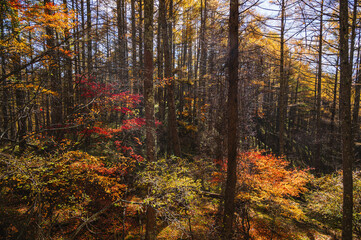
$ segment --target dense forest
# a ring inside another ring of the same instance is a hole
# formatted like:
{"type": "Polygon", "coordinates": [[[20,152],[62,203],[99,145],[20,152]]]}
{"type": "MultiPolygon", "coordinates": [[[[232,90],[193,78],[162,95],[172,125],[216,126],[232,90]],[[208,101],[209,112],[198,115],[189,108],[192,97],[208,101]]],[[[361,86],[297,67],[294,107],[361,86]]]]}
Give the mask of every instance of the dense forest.
{"type": "Polygon", "coordinates": [[[0,0],[0,235],[0,239],[120,239],[176,239],[313,240],[318,239],[341,240],[361,239],[361,173],[359,169],[361,149],[360,121],[361,65],[361,5],[358,0],[275,0],[269,1],[247,0],[0,0]]]}

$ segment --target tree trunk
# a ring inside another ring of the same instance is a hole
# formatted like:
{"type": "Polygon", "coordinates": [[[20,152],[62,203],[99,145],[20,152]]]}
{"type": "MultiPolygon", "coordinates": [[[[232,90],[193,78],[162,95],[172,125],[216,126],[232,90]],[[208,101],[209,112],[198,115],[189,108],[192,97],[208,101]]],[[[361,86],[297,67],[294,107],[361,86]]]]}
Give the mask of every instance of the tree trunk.
{"type": "Polygon", "coordinates": [[[278,109],[279,141],[279,145],[278,154],[281,155],[285,154],[285,137],[286,129],[285,122],[286,124],[287,106],[287,87],[288,89],[287,83],[288,85],[287,80],[285,74],[284,66],[284,62],[285,56],[284,51],[285,39],[284,41],[285,27],[285,0],[282,0],[281,11],[281,26],[280,53],[280,83],[279,104],[278,109]]]}
{"type": "MultiPolygon", "coordinates": [[[[143,11],[142,6],[143,0],[139,0],[139,28],[138,32],[139,36],[139,57],[139,63],[140,69],[143,69],[144,65],[143,58],[143,11]]],[[[141,84],[139,84],[138,93],[139,93],[143,92],[141,84]]],[[[143,76],[141,72],[139,75],[140,75],[139,77],[141,80],[143,76]]]]}
{"type": "Polygon", "coordinates": [[[90,0],[86,0],[87,10],[87,22],[86,20],[87,26],[87,31],[86,29],[87,37],[87,71],[89,75],[91,75],[93,70],[92,55],[92,49],[91,30],[92,26],[91,9],[90,0]]]}
{"type": "MultiPolygon", "coordinates": [[[[153,17],[154,5],[153,0],[145,0],[144,13],[145,17],[144,21],[145,27],[145,36],[144,42],[145,46],[144,51],[144,63],[145,67],[144,72],[144,95],[145,107],[146,129],[146,140],[147,160],[151,162],[155,161],[156,156],[155,137],[156,133],[155,132],[154,105],[154,99],[153,76],[153,17]]],[[[146,223],[146,233],[145,238],[146,240],[155,239],[156,214],[155,210],[152,206],[148,206],[147,210],[146,223]]]]}
{"type": "Polygon", "coordinates": [[[147,154],[147,158],[150,162],[155,160],[155,129],[154,106],[154,98],[153,75],[153,10],[154,8],[152,0],[148,0],[145,4],[144,12],[145,16],[145,36],[144,66],[145,64],[144,72],[145,76],[144,81],[144,96],[145,106],[146,128],[146,134],[147,154]]]}
{"type": "MultiPolygon", "coordinates": [[[[161,15],[161,20],[163,40],[164,50],[164,60],[165,62],[164,67],[165,79],[169,82],[166,89],[167,91],[168,113],[168,134],[169,138],[168,145],[168,149],[173,152],[173,154],[177,156],[181,156],[180,144],[179,139],[177,127],[176,113],[174,97],[174,80],[172,77],[172,65],[171,52],[169,40],[168,30],[167,28],[169,27],[166,20],[166,9],[165,0],[160,0],[159,12],[161,15]]],[[[171,16],[171,13],[168,14],[171,16]]]]}
{"type": "MultiPolygon", "coordinates": [[[[20,152],[24,151],[26,146],[24,137],[26,136],[26,123],[25,100],[25,91],[22,89],[23,85],[20,64],[21,66],[21,58],[18,53],[14,53],[11,57],[12,57],[12,61],[15,74],[15,78],[18,85],[18,87],[15,91],[16,105],[16,114],[15,114],[18,127],[17,130],[17,139],[19,144],[19,148],[20,152]]],[[[17,21],[18,10],[14,9],[14,15],[15,17],[11,19],[11,29],[12,33],[19,42],[21,41],[20,36],[20,32],[18,32],[19,24],[18,19],[17,21]]]]}
{"type": "MultiPolygon", "coordinates": [[[[50,98],[51,113],[50,115],[52,128],[56,128],[60,126],[63,122],[62,109],[62,101],[61,96],[62,90],[62,86],[61,82],[59,78],[59,74],[57,65],[56,60],[57,60],[55,46],[54,29],[48,26],[47,26],[45,30],[48,37],[46,42],[49,50],[49,67],[50,87],[53,92],[57,93],[57,95],[52,95],[50,98]]],[[[58,131],[53,131],[54,135],[59,138],[61,133],[58,131]]],[[[49,9],[46,9],[46,14],[50,15],[53,14],[49,9]]],[[[44,0],[45,5],[50,3],[50,0],[44,0]]]]}
{"type": "MultiPolygon", "coordinates": [[[[206,68],[207,64],[206,62],[207,58],[207,54],[206,33],[207,10],[207,0],[201,0],[201,17],[200,48],[201,46],[200,55],[200,62],[199,89],[201,94],[200,95],[201,99],[200,104],[203,105],[206,103],[206,88],[207,84],[206,83],[207,79],[205,78],[206,72],[206,68]]],[[[201,110],[201,108],[203,106],[199,106],[201,110]]]]}
{"type": "MultiPolygon", "coordinates": [[[[154,208],[150,206],[147,206],[146,215],[146,225],[145,240],[155,240],[156,238],[155,225],[156,227],[156,212],[154,208]]],[[[147,3],[148,0],[146,0],[147,3]]]]}
{"type": "Polygon", "coordinates": [[[124,30],[124,23],[125,25],[124,18],[124,10],[125,12],[124,5],[124,0],[117,0],[117,20],[118,40],[118,54],[117,52],[118,57],[118,61],[117,65],[119,66],[119,75],[120,81],[122,86],[125,86],[127,84],[126,77],[126,72],[125,74],[126,69],[125,48],[125,44],[126,38],[124,30]]]}
{"type": "MultiPolygon", "coordinates": [[[[72,60],[70,56],[66,55],[65,56],[65,71],[64,75],[66,87],[67,90],[65,94],[66,98],[65,102],[66,108],[66,116],[68,116],[72,114],[72,110],[74,105],[74,92],[73,88],[72,67],[72,60]]],[[[66,44],[65,49],[70,52],[70,43],[69,39],[70,33],[68,29],[66,29],[65,34],[66,44]]],[[[63,3],[66,8],[66,13],[68,12],[67,1],[68,0],[63,0],[63,3]]]]}
{"type": "Polygon", "coordinates": [[[349,39],[348,10],[348,0],[340,0],[340,11],[339,15],[340,31],[340,98],[340,119],[341,129],[342,151],[343,175],[343,206],[342,229],[342,240],[352,240],[353,201],[353,180],[352,175],[353,153],[353,144],[351,118],[351,100],[350,102],[351,94],[352,68],[350,64],[348,53],[349,53],[349,48],[348,43],[349,39]]]}
{"type": "Polygon", "coordinates": [[[86,71],[85,64],[86,55],[85,46],[84,32],[86,31],[85,26],[85,17],[84,4],[84,0],[80,0],[81,7],[80,11],[81,21],[81,28],[83,36],[82,35],[81,46],[81,61],[82,73],[84,73],[86,71]]]}
{"type": "MultiPolygon", "coordinates": [[[[358,136],[359,130],[359,117],[360,101],[361,83],[361,74],[360,70],[357,70],[356,80],[355,85],[355,90],[354,103],[353,112],[352,125],[354,136],[358,136]]],[[[361,57],[359,60],[358,67],[361,67],[361,57]]]]}
{"type": "MultiPolygon", "coordinates": [[[[161,83],[164,79],[163,66],[163,50],[162,41],[161,22],[160,24],[161,20],[160,18],[161,14],[159,14],[158,17],[158,23],[157,44],[157,70],[158,68],[157,75],[158,79],[161,83]]],[[[159,86],[158,89],[157,96],[157,100],[159,107],[158,115],[157,118],[162,122],[164,121],[165,117],[165,106],[166,102],[164,99],[164,91],[165,93],[163,86],[159,86]]]]}
{"type": "MultiPolygon", "coordinates": [[[[1,139],[5,138],[9,138],[9,133],[8,135],[9,129],[9,117],[10,119],[9,112],[9,101],[10,93],[7,87],[7,82],[5,79],[2,83],[2,102],[1,106],[2,110],[2,123],[1,128],[2,130],[0,136],[0,145],[1,143],[1,139]]],[[[0,54],[1,60],[1,74],[3,77],[6,73],[6,61],[5,56],[2,51],[0,54]]],[[[4,23],[3,14],[0,14],[0,22],[1,40],[5,40],[4,27],[4,23]]],[[[0,8],[1,12],[5,12],[5,9],[3,9],[3,5],[0,5],[0,8]]]]}
{"type": "MultiPolygon", "coordinates": [[[[330,128],[331,134],[330,142],[331,144],[334,140],[333,134],[334,132],[335,120],[336,114],[337,96],[337,87],[338,83],[339,61],[339,57],[337,57],[336,64],[336,69],[334,86],[333,91],[333,100],[331,108],[331,124],[330,128]]],[[[333,143],[332,145],[329,146],[333,146],[333,143]]]]}
{"type": "Polygon", "coordinates": [[[322,135],[320,127],[321,117],[321,98],[322,76],[322,60],[323,38],[323,7],[324,3],[323,0],[321,0],[320,21],[319,43],[318,56],[318,65],[317,86],[316,108],[316,126],[315,147],[315,153],[312,166],[317,170],[321,170],[322,166],[321,153],[322,144],[321,143],[321,135],[322,135]]]}
{"type": "MultiPolygon", "coordinates": [[[[357,68],[356,82],[355,89],[354,104],[352,121],[352,125],[354,136],[358,136],[359,128],[358,120],[360,104],[360,87],[361,81],[360,70],[357,68]]],[[[354,0],[353,16],[352,25],[352,29],[351,46],[350,52],[351,54],[350,59],[351,69],[353,66],[353,55],[355,46],[356,28],[357,7],[358,1],[354,0]]],[[[356,63],[360,68],[361,64],[361,60],[359,60],[359,63],[356,63]]],[[[360,53],[360,48],[358,51],[358,56],[360,53]]],[[[359,40],[360,38],[361,32],[360,34],[359,32],[359,40]]]]}
{"type": "Polygon", "coordinates": [[[137,71],[136,64],[137,66],[136,57],[136,49],[137,47],[136,36],[135,9],[135,0],[131,0],[131,32],[132,50],[132,70],[131,81],[130,86],[131,84],[130,91],[133,95],[134,91],[134,84],[136,80],[137,76],[136,71],[137,71]]]}
{"type": "Polygon", "coordinates": [[[239,22],[238,18],[239,14],[238,5],[238,0],[231,0],[230,5],[229,30],[229,54],[228,77],[228,103],[227,101],[228,109],[228,151],[227,174],[224,201],[223,232],[223,239],[228,240],[232,239],[233,233],[233,228],[235,205],[236,184],[237,178],[237,157],[238,135],[237,127],[238,123],[238,67],[239,63],[238,58],[239,55],[238,50],[238,32],[239,22]]]}

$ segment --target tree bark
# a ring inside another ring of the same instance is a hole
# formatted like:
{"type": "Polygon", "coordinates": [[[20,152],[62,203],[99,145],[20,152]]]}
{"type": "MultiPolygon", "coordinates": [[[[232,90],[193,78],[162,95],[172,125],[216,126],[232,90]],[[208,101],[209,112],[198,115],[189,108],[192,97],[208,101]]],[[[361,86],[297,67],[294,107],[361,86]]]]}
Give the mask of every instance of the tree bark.
{"type": "Polygon", "coordinates": [[[348,10],[348,0],[340,0],[339,20],[340,28],[339,27],[340,45],[339,47],[340,51],[340,110],[341,134],[342,146],[343,179],[343,206],[342,229],[342,240],[352,240],[353,201],[353,180],[352,175],[353,153],[353,144],[351,118],[351,94],[352,68],[350,64],[348,53],[349,53],[349,47],[348,43],[349,39],[349,30],[348,19],[349,15],[348,10]]]}
{"type": "MultiPolygon", "coordinates": [[[[355,86],[354,106],[353,110],[352,125],[354,136],[358,136],[359,128],[359,123],[358,125],[359,118],[360,98],[360,86],[361,80],[360,71],[357,67],[357,71],[355,86]]],[[[354,0],[353,14],[352,27],[351,31],[352,33],[351,40],[351,44],[350,55],[351,53],[350,59],[351,69],[353,66],[353,55],[355,46],[356,28],[357,7],[358,1],[354,0]]],[[[361,63],[355,63],[360,67],[361,63]]],[[[357,53],[360,54],[360,48],[357,53]]],[[[360,40],[360,36],[359,34],[359,38],[360,40]]],[[[361,60],[358,61],[361,62],[361,60]]]]}
{"type": "MultiPolygon", "coordinates": [[[[48,26],[47,26],[45,30],[47,35],[49,36],[46,41],[49,49],[49,67],[50,87],[53,92],[57,93],[57,95],[52,95],[50,99],[51,112],[50,114],[51,120],[51,124],[53,128],[59,127],[63,123],[62,108],[62,98],[61,100],[62,86],[61,81],[58,76],[59,74],[57,65],[56,60],[57,60],[55,46],[54,29],[48,26]]],[[[56,137],[60,137],[61,133],[58,131],[52,131],[56,137]]],[[[53,13],[47,8],[45,14],[51,15],[53,13]]],[[[44,0],[45,5],[50,3],[50,0],[44,0]]]]}
{"type": "Polygon", "coordinates": [[[285,137],[286,129],[285,122],[286,124],[287,106],[287,80],[285,74],[284,66],[284,62],[285,56],[284,51],[285,39],[284,41],[285,27],[285,0],[282,0],[281,7],[281,26],[280,53],[280,85],[279,102],[278,111],[279,141],[279,145],[278,154],[281,155],[285,154],[285,137]]]}
{"type": "MultiPolygon", "coordinates": [[[[68,115],[72,114],[72,110],[74,105],[74,91],[73,87],[72,68],[72,60],[70,56],[66,55],[65,56],[65,71],[64,75],[66,87],[67,90],[65,94],[66,98],[65,102],[66,108],[66,115],[64,116],[70,116],[68,115]]],[[[67,40],[66,43],[65,49],[70,52],[70,42],[71,41],[67,40]]],[[[70,33],[68,29],[66,29],[65,34],[65,39],[69,38],[70,33]]],[[[66,13],[68,13],[67,0],[63,0],[63,3],[66,9],[66,13]]]]}
{"type": "Polygon", "coordinates": [[[126,23],[125,18],[125,10],[126,12],[124,0],[117,0],[117,19],[118,41],[118,59],[119,69],[119,77],[122,84],[122,86],[126,86],[128,84],[127,77],[127,69],[126,48],[126,34],[125,27],[126,23]]]}
{"type": "Polygon", "coordinates": [[[148,161],[155,161],[155,129],[154,106],[154,98],[153,75],[153,16],[154,4],[152,0],[148,0],[145,4],[144,12],[145,16],[145,39],[144,64],[145,66],[144,71],[145,75],[144,82],[144,96],[145,106],[146,128],[146,137],[147,153],[147,157],[148,161]]]}
{"type": "MultiPolygon", "coordinates": [[[[140,69],[143,69],[144,65],[143,56],[143,4],[142,6],[143,0],[139,0],[139,28],[138,32],[139,36],[139,56],[139,63],[140,69]]],[[[140,85],[138,90],[140,94],[142,91],[142,89],[140,85]]],[[[140,76],[141,79],[143,77],[141,73],[140,76]]]]}
{"type": "Polygon", "coordinates": [[[93,70],[92,55],[92,49],[91,30],[92,26],[91,9],[90,0],[86,0],[87,14],[87,22],[86,20],[87,26],[87,31],[86,29],[87,37],[87,71],[89,75],[91,75],[93,70]]]}
{"type": "MultiPolygon", "coordinates": [[[[359,70],[357,70],[356,80],[355,85],[356,85],[355,88],[354,105],[353,110],[352,125],[354,136],[358,136],[359,130],[359,117],[360,101],[361,83],[361,71],[359,70]]],[[[360,69],[361,65],[361,57],[359,60],[358,66],[360,69]]]]}
{"type": "Polygon", "coordinates": [[[133,95],[134,91],[134,85],[137,77],[136,70],[137,72],[136,64],[137,66],[136,57],[136,50],[137,46],[136,37],[136,32],[135,5],[135,0],[131,0],[131,32],[132,50],[132,74],[130,91],[133,95]]]}
{"type": "MultiPolygon", "coordinates": [[[[153,76],[153,19],[154,5],[153,0],[146,0],[144,7],[144,13],[145,17],[144,19],[145,29],[144,42],[145,46],[144,51],[144,94],[145,107],[146,129],[146,140],[147,160],[151,162],[155,161],[156,156],[155,135],[156,137],[155,129],[154,106],[154,99],[153,76]]],[[[146,227],[146,232],[145,239],[148,240],[155,239],[156,214],[155,209],[151,206],[147,206],[146,227]]]]}
{"type": "MultiPolygon", "coordinates": [[[[169,81],[166,88],[167,92],[168,114],[168,135],[169,139],[168,144],[168,149],[173,152],[173,154],[177,156],[181,156],[181,152],[177,126],[176,111],[175,107],[174,92],[174,80],[172,77],[172,65],[171,52],[169,40],[168,29],[169,27],[166,20],[166,14],[167,10],[166,9],[165,0],[160,0],[160,7],[159,11],[161,15],[161,20],[163,40],[164,50],[164,59],[165,63],[164,66],[164,70],[165,80],[169,81]]],[[[171,16],[171,13],[168,14],[171,16]]]]}
{"type": "Polygon", "coordinates": [[[323,8],[324,2],[325,1],[321,0],[320,19],[319,45],[318,54],[318,64],[317,87],[316,108],[316,126],[315,147],[315,153],[313,161],[313,166],[316,170],[320,170],[322,168],[321,153],[322,144],[321,143],[321,131],[320,127],[321,117],[321,103],[322,71],[322,60],[323,38],[323,8]]]}
{"type": "Polygon", "coordinates": [[[207,11],[207,0],[201,0],[201,20],[200,41],[200,45],[201,49],[200,54],[201,54],[200,59],[200,71],[199,80],[200,86],[199,88],[201,92],[200,97],[201,95],[201,100],[200,102],[202,105],[206,103],[206,81],[205,77],[206,73],[206,69],[207,63],[206,64],[207,56],[207,51],[206,46],[207,48],[206,39],[206,31],[207,11]]]}
{"type": "Polygon", "coordinates": [[[223,239],[228,240],[232,239],[233,233],[233,228],[235,205],[235,199],[237,175],[237,157],[238,135],[237,127],[238,123],[238,80],[239,82],[238,73],[238,68],[239,62],[238,58],[239,54],[238,49],[238,34],[239,22],[238,18],[239,14],[238,5],[238,0],[231,0],[230,5],[229,30],[229,45],[228,80],[228,103],[227,101],[228,109],[228,152],[227,173],[227,177],[225,190],[223,224],[223,239]]]}
{"type": "MultiPolygon", "coordinates": [[[[7,87],[7,82],[5,79],[2,83],[2,102],[1,106],[2,110],[2,123],[1,128],[2,130],[0,136],[0,145],[1,143],[1,139],[10,137],[9,136],[9,124],[10,120],[9,111],[9,101],[10,95],[9,91],[7,87]]],[[[0,54],[1,60],[1,74],[3,77],[6,73],[6,60],[5,56],[2,51],[0,54]]],[[[0,28],[1,34],[0,38],[1,40],[5,40],[4,27],[4,21],[3,14],[0,14],[0,28]]],[[[0,9],[2,13],[5,12],[4,6],[0,4],[0,9]]]]}

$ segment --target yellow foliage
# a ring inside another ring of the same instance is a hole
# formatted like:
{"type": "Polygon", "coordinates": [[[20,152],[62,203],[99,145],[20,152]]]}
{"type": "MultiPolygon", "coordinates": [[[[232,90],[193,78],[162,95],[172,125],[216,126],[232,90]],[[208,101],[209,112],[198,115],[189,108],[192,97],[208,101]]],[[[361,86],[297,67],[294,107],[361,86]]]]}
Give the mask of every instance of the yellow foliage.
{"type": "Polygon", "coordinates": [[[47,94],[55,96],[56,96],[60,95],[58,93],[45,88],[39,85],[31,84],[16,84],[15,87],[17,89],[21,89],[31,91],[35,93],[40,93],[47,94]]]}

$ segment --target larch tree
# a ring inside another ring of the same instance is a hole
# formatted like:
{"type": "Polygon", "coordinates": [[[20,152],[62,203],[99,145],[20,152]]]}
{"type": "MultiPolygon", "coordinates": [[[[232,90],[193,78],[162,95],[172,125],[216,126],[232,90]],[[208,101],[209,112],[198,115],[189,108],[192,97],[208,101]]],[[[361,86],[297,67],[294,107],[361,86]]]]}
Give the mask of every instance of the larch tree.
{"type": "MultiPolygon", "coordinates": [[[[145,105],[146,131],[146,156],[148,161],[151,162],[155,161],[156,155],[156,148],[155,144],[156,134],[155,129],[154,106],[154,98],[153,75],[153,20],[154,4],[152,0],[147,0],[149,1],[145,1],[144,10],[144,23],[145,27],[144,40],[144,98],[145,105]]],[[[146,232],[145,239],[148,240],[155,239],[156,211],[150,204],[147,208],[146,219],[146,232]]]]}
{"type": "Polygon", "coordinates": [[[341,132],[342,150],[343,180],[343,204],[342,227],[342,240],[352,240],[353,238],[353,183],[352,173],[353,157],[353,139],[351,119],[351,96],[352,68],[349,57],[349,27],[348,18],[349,20],[348,4],[348,0],[340,0],[339,3],[339,38],[340,72],[340,104],[339,102],[341,132]]]}
{"type": "Polygon", "coordinates": [[[238,132],[237,128],[238,122],[238,82],[239,80],[238,75],[239,59],[238,61],[239,52],[238,48],[239,44],[238,39],[239,18],[238,0],[231,0],[230,3],[229,28],[229,44],[228,67],[228,100],[227,104],[228,110],[228,152],[227,173],[227,177],[225,189],[224,204],[223,227],[223,239],[226,240],[232,239],[233,233],[234,214],[235,208],[236,180],[237,182],[237,158],[238,136],[238,132]]]}
{"type": "MultiPolygon", "coordinates": [[[[167,81],[169,81],[166,88],[167,95],[168,115],[168,148],[170,152],[177,156],[181,156],[181,152],[179,139],[177,127],[176,110],[175,102],[174,97],[174,85],[175,83],[173,79],[172,70],[172,54],[170,42],[171,37],[169,35],[173,33],[170,30],[169,24],[166,19],[167,11],[171,17],[171,14],[172,9],[169,5],[169,12],[167,8],[165,0],[161,0],[159,5],[159,9],[161,25],[161,29],[163,41],[164,49],[164,76],[167,81]]],[[[168,4],[173,4],[171,0],[168,4]]]]}
{"type": "MultiPolygon", "coordinates": [[[[15,78],[19,87],[15,90],[16,108],[17,134],[17,138],[19,146],[21,152],[25,150],[26,145],[25,138],[27,129],[26,126],[26,113],[25,108],[26,92],[21,88],[23,83],[21,67],[21,57],[18,52],[14,52],[11,57],[12,59],[13,69],[15,73],[15,78]]],[[[11,31],[14,36],[14,39],[19,42],[21,41],[19,27],[19,21],[18,10],[15,10],[12,15],[11,22],[11,31]]]]}
{"type": "Polygon", "coordinates": [[[285,70],[285,15],[286,7],[285,0],[281,0],[281,17],[280,40],[280,85],[278,105],[278,135],[279,139],[278,154],[281,155],[285,154],[286,130],[287,106],[287,96],[288,82],[285,70]]]}
{"type": "Polygon", "coordinates": [[[322,72],[323,42],[323,16],[324,0],[321,0],[320,11],[320,18],[318,46],[318,56],[317,79],[317,83],[316,110],[316,124],[315,147],[315,153],[313,161],[313,167],[315,167],[317,171],[318,170],[320,169],[322,165],[321,154],[321,150],[322,146],[321,141],[321,125],[320,127],[321,121],[321,101],[322,79],[322,72]]]}
{"type": "Polygon", "coordinates": [[[92,48],[92,36],[91,38],[92,30],[92,19],[91,8],[91,4],[90,0],[86,0],[86,4],[87,14],[86,13],[87,18],[86,23],[86,38],[87,44],[86,42],[87,48],[87,70],[89,75],[91,75],[93,70],[93,64],[92,57],[93,59],[92,48]]]}

